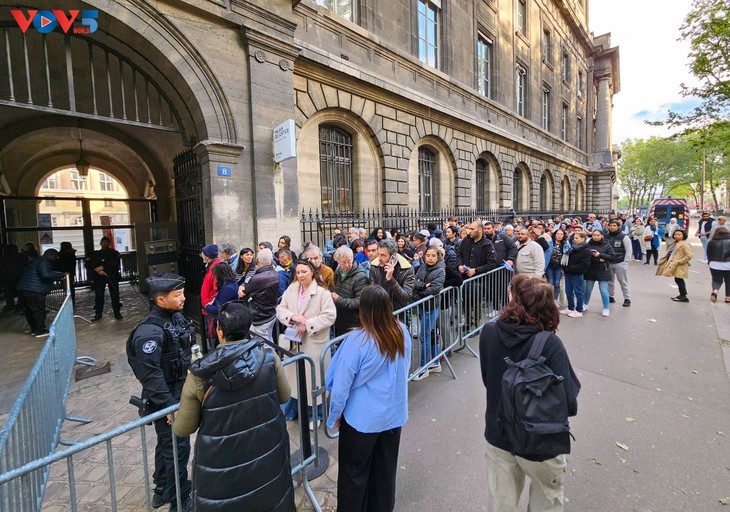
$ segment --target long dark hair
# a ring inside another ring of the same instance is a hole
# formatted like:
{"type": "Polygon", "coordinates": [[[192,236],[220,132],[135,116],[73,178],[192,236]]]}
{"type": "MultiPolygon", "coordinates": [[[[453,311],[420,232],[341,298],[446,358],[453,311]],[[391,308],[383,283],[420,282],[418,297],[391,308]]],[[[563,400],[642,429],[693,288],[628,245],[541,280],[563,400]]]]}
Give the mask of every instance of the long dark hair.
{"type": "Polygon", "coordinates": [[[403,331],[393,314],[393,305],[387,291],[378,285],[368,285],[363,290],[360,296],[360,321],[364,331],[374,339],[380,353],[388,357],[392,362],[398,355],[405,356],[405,339],[403,331]]]}
{"type": "Polygon", "coordinates": [[[540,277],[519,274],[512,278],[509,287],[511,294],[510,300],[507,306],[500,311],[500,318],[503,322],[514,325],[529,325],[537,327],[543,331],[556,332],[559,322],[559,312],[554,299],[554,290],[552,286],[540,277]]]}
{"type": "Polygon", "coordinates": [[[255,252],[250,248],[247,247],[242,249],[239,253],[239,259],[237,263],[236,270],[236,274],[243,275],[249,271],[251,267],[255,267],[255,258],[247,267],[242,257],[242,256],[249,253],[253,254],[255,252]]]}
{"type": "Polygon", "coordinates": [[[216,289],[219,291],[228,283],[237,281],[236,277],[231,268],[226,262],[222,262],[212,267],[212,272],[216,285],[216,289]]]}

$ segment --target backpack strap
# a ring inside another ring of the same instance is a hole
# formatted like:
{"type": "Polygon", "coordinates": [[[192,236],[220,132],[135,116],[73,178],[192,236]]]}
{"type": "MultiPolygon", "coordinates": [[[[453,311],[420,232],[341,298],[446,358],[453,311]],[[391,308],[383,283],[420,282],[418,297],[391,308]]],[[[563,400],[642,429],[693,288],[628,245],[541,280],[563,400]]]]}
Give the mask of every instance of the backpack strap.
{"type": "Polygon", "coordinates": [[[541,355],[545,345],[547,341],[551,334],[549,331],[541,331],[534,336],[531,349],[528,355],[528,359],[537,360],[541,355]]]}

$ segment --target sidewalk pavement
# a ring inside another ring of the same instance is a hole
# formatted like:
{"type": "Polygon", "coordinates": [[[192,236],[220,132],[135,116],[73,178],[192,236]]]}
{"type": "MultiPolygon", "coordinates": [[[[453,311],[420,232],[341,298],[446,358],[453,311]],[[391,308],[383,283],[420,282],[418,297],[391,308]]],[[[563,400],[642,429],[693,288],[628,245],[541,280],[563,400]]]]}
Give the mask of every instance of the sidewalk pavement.
{"type": "MultiPolygon", "coordinates": [[[[579,400],[579,415],[570,422],[576,438],[565,478],[568,511],[594,512],[705,511],[721,506],[719,500],[730,498],[730,445],[726,437],[730,436],[730,389],[726,364],[730,359],[730,304],[709,302],[709,274],[706,265],[698,262],[700,252],[697,246],[688,284],[691,302],[685,305],[668,300],[677,293],[673,280],[653,276],[656,267],[630,263],[631,308],[622,308],[619,287],[610,318],[601,318],[597,290],[591,301],[591,310],[578,320],[561,316],[560,334],[583,385],[579,400]]],[[[403,430],[400,453],[396,510],[476,512],[486,510],[486,466],[484,462],[484,392],[477,359],[461,351],[452,358],[459,380],[453,381],[446,371],[410,385],[410,418],[403,430]]],[[[65,422],[63,440],[83,440],[136,418],[136,410],[127,403],[129,396],[141,390],[125,361],[124,346],[129,331],[146,311],[146,300],[122,286],[125,320],[118,322],[106,313],[104,320],[91,326],[77,320],[79,352],[112,361],[112,373],[72,384],[68,402],[68,413],[95,419],[88,426],[65,422]]],[[[119,511],[129,512],[145,510],[140,435],[131,431],[112,442],[119,511]]],[[[105,445],[74,457],[78,511],[111,511],[105,445]]],[[[326,474],[311,483],[324,511],[336,510],[336,443],[320,435],[320,444],[330,452],[331,462],[326,474]]],[[[64,512],[70,510],[65,464],[54,464],[42,510],[64,512]]],[[[29,355],[40,340],[9,335],[6,328],[0,336],[0,349],[18,344],[29,355]]],[[[312,510],[302,490],[297,489],[298,510],[312,510]]],[[[154,432],[147,428],[148,458],[153,461],[154,432]]],[[[296,423],[289,422],[293,450],[297,444],[296,423]]],[[[0,368],[0,386],[12,374],[0,368]]],[[[15,360],[17,365],[33,363],[29,356],[15,360]]]]}

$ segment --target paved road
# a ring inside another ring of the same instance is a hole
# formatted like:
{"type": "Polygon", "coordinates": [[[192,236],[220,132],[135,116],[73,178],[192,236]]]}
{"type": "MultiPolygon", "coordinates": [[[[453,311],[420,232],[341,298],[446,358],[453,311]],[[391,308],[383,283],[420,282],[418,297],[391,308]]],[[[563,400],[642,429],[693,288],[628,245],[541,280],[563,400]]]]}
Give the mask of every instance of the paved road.
{"type": "MultiPolygon", "coordinates": [[[[695,262],[689,282],[690,304],[677,304],[668,299],[677,293],[672,280],[653,276],[655,267],[631,264],[632,308],[614,307],[610,318],[602,318],[599,311],[589,311],[583,319],[562,318],[559,334],[563,339],[583,385],[579,401],[579,415],[570,423],[576,437],[566,479],[567,510],[585,512],[709,511],[722,507],[718,500],[730,497],[730,387],[723,357],[730,362],[730,305],[709,303],[709,274],[705,265],[695,262]],[[628,452],[618,447],[617,441],[628,446],[628,452]]],[[[404,428],[399,464],[397,511],[486,511],[484,444],[484,392],[477,359],[460,352],[452,358],[459,377],[455,382],[445,373],[411,384],[410,420],[404,428]]],[[[140,389],[123,358],[127,333],[145,309],[145,302],[130,289],[125,292],[125,319],[119,323],[110,318],[91,326],[77,321],[79,351],[112,361],[113,373],[72,384],[68,405],[69,413],[95,418],[92,424],[81,426],[67,422],[62,430],[65,439],[82,440],[136,417],[126,400],[140,389]]],[[[132,511],[144,509],[139,435],[135,433],[119,437],[113,445],[119,510],[132,511]]],[[[105,449],[101,446],[74,459],[79,510],[110,511],[105,449]]],[[[1,320],[0,348],[7,355],[15,348],[18,354],[0,370],[0,385],[6,388],[29,368],[40,345],[39,341],[8,333],[19,321],[14,317],[1,320]]],[[[64,465],[55,465],[43,505],[45,511],[62,512],[70,511],[64,465]]],[[[337,465],[334,457],[327,473],[312,483],[323,510],[334,510],[337,465]]],[[[297,490],[299,510],[310,510],[301,491],[297,490]]],[[[323,441],[332,455],[336,457],[336,443],[323,441]]],[[[295,424],[290,424],[291,437],[296,445],[295,424]]],[[[591,305],[599,305],[596,291],[591,305]]]]}
{"type": "MultiPolygon", "coordinates": [[[[697,246],[688,284],[691,302],[685,305],[668,300],[677,293],[673,279],[654,277],[655,267],[631,262],[632,307],[626,309],[614,304],[609,318],[601,318],[600,310],[588,312],[581,320],[563,317],[559,331],[583,386],[579,399],[579,415],[570,422],[576,439],[569,461],[565,486],[569,511],[621,512],[626,511],[708,511],[723,507],[718,500],[730,497],[730,387],[723,357],[730,363],[730,304],[710,304],[709,270],[699,262],[700,251],[697,246]],[[617,441],[628,446],[627,452],[617,446],[617,441]],[[724,349],[719,339],[727,340],[724,349]]],[[[439,511],[486,511],[484,444],[483,436],[485,401],[477,360],[459,355],[456,359],[460,379],[454,382],[444,374],[411,385],[411,418],[404,430],[400,459],[398,510],[439,511]]],[[[595,290],[592,305],[601,304],[595,290]]]]}

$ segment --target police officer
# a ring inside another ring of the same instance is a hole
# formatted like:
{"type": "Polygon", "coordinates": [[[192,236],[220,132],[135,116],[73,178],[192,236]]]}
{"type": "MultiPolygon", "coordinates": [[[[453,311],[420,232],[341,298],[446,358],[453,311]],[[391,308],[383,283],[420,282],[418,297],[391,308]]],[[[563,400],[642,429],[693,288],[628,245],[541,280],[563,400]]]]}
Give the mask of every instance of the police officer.
{"type": "MultiPolygon", "coordinates": [[[[136,377],[143,384],[142,401],[148,400],[147,414],[166,408],[179,402],[183,386],[191,360],[191,346],[194,342],[194,329],[190,326],[181,312],[185,302],[184,289],[185,279],[177,274],[166,273],[155,275],[147,279],[150,294],[153,304],[150,314],[134,328],[128,339],[126,349],[129,363],[136,377]]],[[[171,415],[154,421],[157,442],[155,453],[155,470],[153,476],[155,487],[151,506],[156,509],[170,502],[170,512],[191,510],[192,504],[190,499],[191,483],[188,479],[187,468],[190,451],[190,437],[177,437],[177,454],[182,506],[177,507],[171,423],[171,415]]]]}

